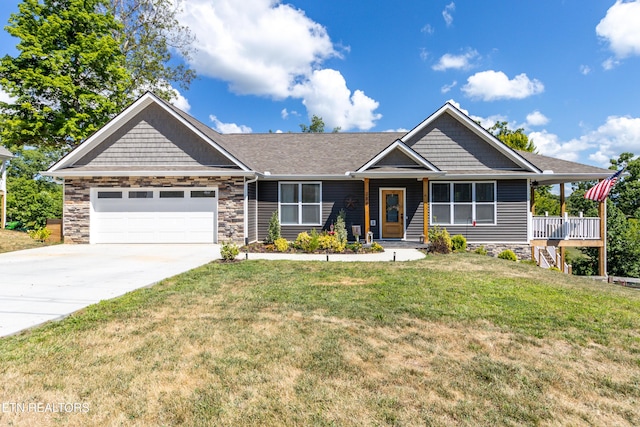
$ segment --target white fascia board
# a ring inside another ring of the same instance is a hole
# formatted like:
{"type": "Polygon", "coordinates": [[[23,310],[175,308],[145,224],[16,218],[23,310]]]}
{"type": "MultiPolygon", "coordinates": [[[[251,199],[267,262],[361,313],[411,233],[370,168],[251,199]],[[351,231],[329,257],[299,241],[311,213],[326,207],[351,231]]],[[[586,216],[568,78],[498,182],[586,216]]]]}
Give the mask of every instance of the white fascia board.
{"type": "Polygon", "coordinates": [[[430,179],[445,176],[445,172],[440,172],[418,171],[413,172],[409,171],[405,172],[389,171],[366,171],[362,172],[354,172],[350,174],[355,178],[387,179],[411,179],[428,178],[430,179]]]}
{"type": "Polygon", "coordinates": [[[40,172],[41,175],[55,177],[90,177],[113,176],[131,176],[142,177],[173,176],[195,176],[247,177],[251,178],[256,177],[256,173],[251,171],[241,171],[237,170],[223,171],[203,171],[191,170],[187,171],[173,170],[169,171],[165,170],[151,171],[75,171],[71,168],[57,171],[48,171],[40,172]]]}
{"type": "Polygon", "coordinates": [[[321,174],[306,175],[298,174],[270,174],[260,173],[256,175],[261,179],[259,180],[277,180],[300,181],[309,181],[311,180],[316,181],[339,180],[348,180],[354,178],[350,173],[338,175],[329,174],[325,175],[321,174]]]}
{"type": "Polygon", "coordinates": [[[396,141],[383,150],[368,162],[357,170],[356,172],[364,172],[376,164],[394,150],[398,149],[408,156],[418,164],[434,172],[439,172],[440,170],[409,147],[401,140],[396,140],[396,141]]]}
{"type": "Polygon", "coordinates": [[[410,140],[423,129],[438,118],[445,113],[449,113],[463,123],[466,127],[503,154],[520,166],[532,172],[541,173],[540,169],[525,159],[516,152],[501,141],[453,105],[448,102],[400,139],[404,143],[410,140]]]}
{"type": "Polygon", "coordinates": [[[69,166],[81,158],[103,141],[145,108],[154,103],[162,108],[201,138],[223,154],[226,158],[230,160],[244,171],[250,171],[250,169],[220,146],[192,125],[149,91],[122,112],[97,131],[86,140],[50,168],[48,172],[54,172],[58,170],[69,166]]]}

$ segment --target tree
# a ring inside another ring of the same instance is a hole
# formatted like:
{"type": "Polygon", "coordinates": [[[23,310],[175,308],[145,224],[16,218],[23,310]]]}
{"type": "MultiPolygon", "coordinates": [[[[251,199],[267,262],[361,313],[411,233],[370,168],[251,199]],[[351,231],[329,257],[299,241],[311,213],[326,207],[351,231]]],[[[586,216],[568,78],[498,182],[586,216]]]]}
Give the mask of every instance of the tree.
{"type": "Polygon", "coordinates": [[[111,14],[102,13],[98,10],[105,5],[104,0],[24,0],[19,6],[19,11],[11,15],[6,31],[20,40],[17,45],[18,54],[15,58],[7,55],[0,60],[0,85],[14,100],[7,102],[1,102],[0,133],[4,144],[13,148],[24,146],[43,146],[68,149],[76,145],[98,129],[127,103],[125,88],[130,86],[128,74],[125,67],[125,58],[113,34],[122,28],[111,14]]]}
{"type": "Polygon", "coordinates": [[[9,221],[17,221],[27,228],[36,228],[43,227],[46,223],[47,218],[60,218],[62,214],[62,186],[50,178],[40,175],[40,171],[47,169],[60,155],[60,151],[42,148],[35,148],[25,149],[19,148],[14,153],[15,157],[11,161],[11,166],[8,170],[7,183],[7,216],[9,221]]]}
{"type": "Polygon", "coordinates": [[[176,94],[170,83],[176,83],[183,89],[187,89],[195,76],[195,72],[182,62],[177,62],[173,52],[178,54],[187,61],[193,53],[192,43],[194,39],[189,29],[178,22],[179,3],[172,0],[110,0],[109,10],[122,25],[114,33],[114,37],[120,41],[120,50],[125,55],[126,67],[130,75],[128,92],[137,93],[151,89],[155,94],[168,100],[175,98],[176,94]]]}
{"type": "Polygon", "coordinates": [[[532,139],[530,141],[528,137],[524,132],[524,128],[519,128],[514,131],[510,130],[506,121],[501,122],[497,122],[490,128],[488,130],[504,143],[510,147],[519,150],[531,152],[537,151],[532,139]]]}
{"type": "Polygon", "coordinates": [[[625,173],[629,173],[621,179],[615,186],[610,197],[613,202],[628,216],[640,219],[640,157],[635,157],[633,153],[625,152],[620,155],[618,159],[611,159],[611,169],[619,170],[626,167],[625,173]]]}
{"type": "MultiPolygon", "coordinates": [[[[314,114],[311,120],[311,124],[308,126],[304,124],[300,124],[301,132],[306,133],[324,133],[325,129],[325,124],[322,118],[314,114]]],[[[332,133],[338,133],[341,128],[336,126],[332,131],[332,133]]]]}

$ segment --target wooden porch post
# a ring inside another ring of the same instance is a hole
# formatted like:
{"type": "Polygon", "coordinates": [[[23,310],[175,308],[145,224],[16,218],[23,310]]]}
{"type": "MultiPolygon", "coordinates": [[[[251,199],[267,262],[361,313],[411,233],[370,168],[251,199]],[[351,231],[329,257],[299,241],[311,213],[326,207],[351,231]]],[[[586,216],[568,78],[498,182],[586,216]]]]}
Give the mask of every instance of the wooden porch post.
{"type": "Polygon", "coordinates": [[[365,239],[368,234],[370,230],[370,212],[369,189],[369,178],[364,178],[364,206],[365,222],[364,226],[365,234],[365,239]]]}
{"type": "Polygon", "coordinates": [[[599,203],[598,209],[598,213],[600,220],[600,237],[603,244],[599,249],[599,256],[598,265],[599,275],[604,277],[607,275],[606,266],[606,198],[605,201],[599,203]]]}
{"type": "MultiPolygon", "coordinates": [[[[565,187],[565,183],[560,183],[560,214],[564,221],[566,210],[565,187]]],[[[566,260],[566,251],[565,247],[560,247],[561,266],[559,266],[561,271],[564,273],[564,267],[566,260]]]]}
{"type": "MultiPolygon", "coordinates": [[[[535,189],[533,185],[531,185],[530,192],[530,209],[532,218],[535,214],[535,189]]],[[[535,261],[535,247],[531,245],[531,260],[535,261]]]]}
{"type": "Polygon", "coordinates": [[[428,222],[429,218],[429,192],[428,194],[429,178],[423,178],[423,227],[424,243],[429,243],[428,230],[429,226],[428,222]]]}
{"type": "Polygon", "coordinates": [[[4,229],[5,227],[5,213],[4,215],[6,208],[6,199],[5,195],[3,191],[0,191],[0,229],[4,229]]]}

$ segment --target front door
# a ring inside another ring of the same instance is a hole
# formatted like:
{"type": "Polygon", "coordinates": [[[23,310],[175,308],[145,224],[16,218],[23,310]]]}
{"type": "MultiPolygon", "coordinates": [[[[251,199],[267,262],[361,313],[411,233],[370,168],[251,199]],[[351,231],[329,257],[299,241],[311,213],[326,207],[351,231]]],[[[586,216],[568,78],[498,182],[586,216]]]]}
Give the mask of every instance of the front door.
{"type": "Polygon", "coordinates": [[[400,239],[404,238],[404,189],[384,189],[382,192],[382,198],[381,203],[382,209],[381,234],[383,239],[400,239]]]}

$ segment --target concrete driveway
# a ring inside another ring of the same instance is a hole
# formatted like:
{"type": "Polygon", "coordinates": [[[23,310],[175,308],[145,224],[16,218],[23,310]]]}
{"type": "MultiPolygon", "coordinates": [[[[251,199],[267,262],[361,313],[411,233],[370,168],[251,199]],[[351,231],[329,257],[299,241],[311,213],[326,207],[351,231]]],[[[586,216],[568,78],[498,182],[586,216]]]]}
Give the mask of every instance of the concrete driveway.
{"type": "Polygon", "coordinates": [[[184,245],[139,244],[135,245],[114,244],[110,245],[57,245],[8,253],[0,254],[0,336],[6,336],[48,321],[62,318],[86,306],[122,295],[130,291],[153,284],[161,280],[202,265],[220,257],[219,246],[202,244],[184,245]]]}

